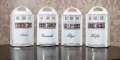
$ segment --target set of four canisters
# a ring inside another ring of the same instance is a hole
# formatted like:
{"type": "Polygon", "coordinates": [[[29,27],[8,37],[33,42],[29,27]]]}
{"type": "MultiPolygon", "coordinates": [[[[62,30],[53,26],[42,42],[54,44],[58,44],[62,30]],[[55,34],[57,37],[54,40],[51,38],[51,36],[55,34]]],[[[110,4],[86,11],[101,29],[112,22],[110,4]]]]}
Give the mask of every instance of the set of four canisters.
{"type": "MultiPolygon", "coordinates": [[[[67,8],[61,16],[61,22],[62,20],[61,27],[61,31],[62,29],[61,36],[62,37],[58,36],[58,23],[59,25],[58,19],[58,15],[56,11],[53,8],[49,7],[45,7],[41,9],[40,9],[37,15],[37,45],[44,46],[51,46],[58,45],[58,37],[61,38],[61,44],[65,46],[81,46],[83,45],[82,38],[83,40],[82,34],[83,36],[83,29],[82,30],[83,25],[83,21],[82,16],[83,18],[81,11],[78,9],[73,7],[67,8]]],[[[96,6],[91,9],[90,10],[86,15],[86,34],[85,33],[84,35],[86,35],[86,46],[93,47],[108,47],[110,43],[109,32],[109,20],[108,11],[104,8],[100,6],[96,6]]],[[[23,6],[21,6],[14,9],[10,16],[11,17],[10,24],[10,42],[11,46],[29,46],[34,45],[34,17],[30,10],[27,8],[23,6]]]]}

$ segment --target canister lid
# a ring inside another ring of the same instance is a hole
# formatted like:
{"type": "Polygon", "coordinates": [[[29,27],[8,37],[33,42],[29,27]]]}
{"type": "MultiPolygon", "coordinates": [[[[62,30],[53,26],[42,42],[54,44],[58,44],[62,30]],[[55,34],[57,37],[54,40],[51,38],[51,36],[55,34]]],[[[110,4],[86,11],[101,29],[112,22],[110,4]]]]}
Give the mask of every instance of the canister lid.
{"type": "Polygon", "coordinates": [[[20,6],[16,8],[12,11],[11,15],[12,14],[13,15],[24,14],[29,15],[27,14],[32,15],[31,11],[27,8],[23,6],[20,6]]]}
{"type": "Polygon", "coordinates": [[[40,9],[38,13],[39,14],[57,14],[57,12],[55,11],[56,10],[51,7],[44,7],[40,9]]]}
{"type": "Polygon", "coordinates": [[[81,15],[81,11],[78,9],[74,7],[69,7],[71,8],[67,8],[64,12],[63,15],[81,15]]]}
{"type": "Polygon", "coordinates": [[[104,8],[100,6],[96,6],[91,9],[90,10],[88,13],[89,14],[108,14],[108,11],[104,8]]]}

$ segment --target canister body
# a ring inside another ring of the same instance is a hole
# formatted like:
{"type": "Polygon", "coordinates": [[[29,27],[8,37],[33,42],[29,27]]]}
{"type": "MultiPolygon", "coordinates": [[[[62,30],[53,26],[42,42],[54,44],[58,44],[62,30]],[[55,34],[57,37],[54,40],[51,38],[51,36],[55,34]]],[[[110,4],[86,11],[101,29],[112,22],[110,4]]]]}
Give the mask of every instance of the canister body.
{"type": "Polygon", "coordinates": [[[94,7],[94,9],[90,10],[88,13],[87,15],[86,13],[86,46],[93,47],[108,47],[109,45],[109,21],[108,14],[107,10],[102,7],[94,7]],[[103,9],[103,11],[94,11],[95,8],[99,8],[103,9]]]}
{"type": "Polygon", "coordinates": [[[38,12],[37,19],[37,45],[44,46],[51,46],[58,45],[58,16],[56,12],[53,8],[49,7],[48,8],[52,10],[53,11],[44,11],[45,8],[47,8],[48,7],[44,7],[44,8],[43,8],[38,12]]]}
{"type": "Polygon", "coordinates": [[[32,14],[29,10],[28,8],[24,7],[17,7],[16,10],[15,8],[11,14],[10,19],[11,17],[10,24],[10,42],[11,46],[29,46],[34,45],[34,19],[32,14]],[[18,11],[19,8],[24,8],[27,10],[25,11],[18,11]]]}
{"type": "Polygon", "coordinates": [[[61,37],[62,41],[62,45],[67,46],[82,46],[82,15],[80,11],[76,8],[71,7],[71,8],[66,9],[62,16],[62,35],[61,33],[62,37],[61,35],[62,39],[61,37]],[[77,11],[73,12],[69,12],[70,9],[74,9],[77,11]]]}

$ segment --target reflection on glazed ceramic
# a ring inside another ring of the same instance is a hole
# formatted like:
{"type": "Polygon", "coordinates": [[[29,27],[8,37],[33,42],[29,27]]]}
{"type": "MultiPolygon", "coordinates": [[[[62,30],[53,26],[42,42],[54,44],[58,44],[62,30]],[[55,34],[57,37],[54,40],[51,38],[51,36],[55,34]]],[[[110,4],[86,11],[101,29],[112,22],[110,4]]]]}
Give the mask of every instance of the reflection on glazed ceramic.
{"type": "Polygon", "coordinates": [[[38,46],[37,49],[37,60],[58,60],[58,47],[44,47],[38,46]]]}
{"type": "Polygon", "coordinates": [[[30,47],[10,47],[10,52],[11,60],[34,60],[34,47],[32,46],[30,47]]]}
{"type": "Polygon", "coordinates": [[[82,47],[62,47],[61,51],[62,50],[61,54],[62,52],[62,60],[83,60],[82,57],[82,47]]]}
{"type": "Polygon", "coordinates": [[[86,58],[84,59],[89,60],[108,60],[108,49],[106,48],[92,48],[86,47],[86,58]]]}

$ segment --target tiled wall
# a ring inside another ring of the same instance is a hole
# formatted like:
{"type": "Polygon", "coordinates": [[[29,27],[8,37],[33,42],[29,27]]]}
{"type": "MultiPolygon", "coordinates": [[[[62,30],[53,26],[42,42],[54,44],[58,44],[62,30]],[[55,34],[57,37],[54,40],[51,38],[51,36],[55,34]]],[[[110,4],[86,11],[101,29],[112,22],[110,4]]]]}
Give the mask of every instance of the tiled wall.
{"type": "MultiPolygon", "coordinates": [[[[118,46],[120,46],[120,19],[119,21],[120,17],[120,0],[0,0],[0,45],[3,44],[9,44],[10,38],[9,39],[10,35],[10,14],[13,9],[19,6],[25,6],[29,8],[32,12],[32,13],[36,15],[39,9],[45,6],[49,6],[52,7],[61,15],[66,8],[71,7],[75,7],[81,10],[83,15],[84,15],[83,24],[83,30],[84,28],[83,33],[84,34],[83,37],[84,37],[83,39],[85,42],[85,14],[94,6],[102,6],[106,8],[109,12],[110,16],[110,29],[111,33],[110,37],[111,41],[111,45],[118,46]]],[[[36,40],[36,17],[35,19],[35,42],[36,40]]],[[[61,24],[61,19],[59,19],[59,24],[60,25],[61,25],[60,22],[61,24]]],[[[61,27],[60,26],[59,31],[61,32],[61,28],[60,30],[61,27]]],[[[60,18],[62,16],[58,17],[60,18]]],[[[61,40],[60,37],[59,40],[61,40]]],[[[59,34],[60,36],[60,32],[59,34]]]]}

